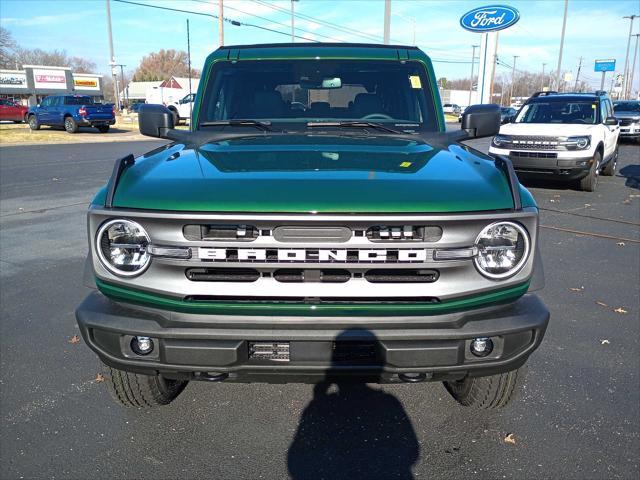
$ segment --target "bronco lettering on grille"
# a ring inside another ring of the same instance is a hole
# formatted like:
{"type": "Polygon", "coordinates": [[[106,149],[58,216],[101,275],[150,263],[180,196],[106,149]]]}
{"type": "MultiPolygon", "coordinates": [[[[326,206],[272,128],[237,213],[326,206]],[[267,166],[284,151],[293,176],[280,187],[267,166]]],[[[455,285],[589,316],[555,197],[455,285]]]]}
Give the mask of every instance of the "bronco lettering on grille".
{"type": "Polygon", "coordinates": [[[413,262],[424,262],[427,258],[427,251],[423,249],[293,249],[235,249],[198,247],[198,257],[202,260],[207,260],[227,262],[254,262],[258,261],[269,262],[300,262],[304,263],[317,262],[337,263],[358,262],[384,263],[413,262]]]}

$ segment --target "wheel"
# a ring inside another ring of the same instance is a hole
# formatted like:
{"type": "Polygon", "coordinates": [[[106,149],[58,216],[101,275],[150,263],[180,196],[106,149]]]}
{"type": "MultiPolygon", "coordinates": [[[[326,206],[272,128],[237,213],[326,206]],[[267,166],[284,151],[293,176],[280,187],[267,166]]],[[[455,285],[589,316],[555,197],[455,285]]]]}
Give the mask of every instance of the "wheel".
{"type": "Polygon", "coordinates": [[[518,384],[522,382],[526,373],[525,367],[505,373],[483,377],[467,377],[462,380],[456,381],[447,381],[443,382],[445,387],[455,400],[459,403],[464,406],[482,409],[495,409],[504,407],[510,403],[515,396],[518,384]]]}
{"type": "Polygon", "coordinates": [[[38,130],[40,129],[40,125],[37,119],[36,115],[30,115],[28,119],[28,123],[31,130],[38,130]]]}
{"type": "Polygon", "coordinates": [[[124,371],[104,365],[103,368],[103,374],[108,390],[115,401],[121,405],[127,407],[147,408],[169,404],[183,391],[188,382],[186,381],[170,380],[158,375],[144,375],[124,371]]]}
{"type": "Polygon", "coordinates": [[[75,133],[77,132],[79,127],[78,126],[75,120],[71,117],[66,117],[64,120],[64,128],[67,133],[75,133]]]}
{"type": "Polygon", "coordinates": [[[602,175],[605,176],[612,176],[615,174],[617,166],[618,154],[618,147],[617,145],[614,153],[612,157],[602,170],[602,175]]]}
{"type": "Polygon", "coordinates": [[[109,132],[110,126],[108,125],[100,125],[96,127],[99,131],[101,133],[105,133],[109,132]]]}
{"type": "Polygon", "coordinates": [[[601,152],[597,151],[594,155],[591,167],[588,175],[580,180],[579,183],[580,190],[584,191],[591,192],[595,191],[598,181],[600,166],[602,158],[601,152]]]}

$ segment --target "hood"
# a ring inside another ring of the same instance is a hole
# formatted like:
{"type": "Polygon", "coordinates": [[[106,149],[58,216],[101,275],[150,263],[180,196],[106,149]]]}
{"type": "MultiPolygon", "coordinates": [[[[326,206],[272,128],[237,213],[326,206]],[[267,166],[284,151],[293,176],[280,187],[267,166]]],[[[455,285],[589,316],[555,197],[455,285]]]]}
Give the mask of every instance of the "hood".
{"type": "Polygon", "coordinates": [[[511,123],[500,126],[500,133],[506,135],[543,136],[547,136],[558,137],[561,130],[561,136],[588,135],[598,125],[572,124],[542,123],[511,123]]]}
{"type": "Polygon", "coordinates": [[[487,211],[514,208],[508,181],[490,158],[460,144],[437,147],[418,139],[368,135],[344,136],[300,134],[296,135],[265,134],[238,138],[189,148],[181,144],[172,144],[140,157],[122,174],[114,199],[114,207],[200,212],[379,213],[404,212],[421,213],[487,211]]]}
{"type": "Polygon", "coordinates": [[[618,111],[614,113],[615,118],[621,119],[622,118],[627,119],[640,120],[640,112],[636,111],[618,111]]]}

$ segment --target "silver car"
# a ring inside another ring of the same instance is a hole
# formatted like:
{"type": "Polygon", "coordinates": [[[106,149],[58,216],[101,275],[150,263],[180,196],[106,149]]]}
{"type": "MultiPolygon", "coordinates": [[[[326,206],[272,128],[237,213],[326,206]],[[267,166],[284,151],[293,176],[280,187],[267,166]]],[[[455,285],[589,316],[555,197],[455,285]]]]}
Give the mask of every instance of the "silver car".
{"type": "Polygon", "coordinates": [[[620,137],[624,139],[631,139],[640,142],[640,100],[628,100],[626,101],[618,101],[614,102],[614,115],[619,120],[620,132],[620,137]]]}

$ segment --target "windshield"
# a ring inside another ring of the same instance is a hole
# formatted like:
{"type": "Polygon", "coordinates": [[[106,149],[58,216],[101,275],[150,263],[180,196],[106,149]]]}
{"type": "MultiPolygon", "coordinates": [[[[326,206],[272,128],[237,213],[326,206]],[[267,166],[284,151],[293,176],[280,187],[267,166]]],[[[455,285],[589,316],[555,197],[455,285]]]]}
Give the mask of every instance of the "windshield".
{"type": "Polygon", "coordinates": [[[93,101],[91,97],[65,97],[64,101],[65,105],[84,105],[93,104],[93,101]]]}
{"type": "Polygon", "coordinates": [[[591,101],[564,101],[532,102],[524,106],[516,118],[516,123],[547,123],[570,124],[597,124],[598,103],[591,101]]]}
{"type": "Polygon", "coordinates": [[[243,61],[235,63],[225,62],[214,66],[212,79],[207,86],[199,118],[200,123],[238,119],[248,119],[275,123],[306,124],[310,122],[360,120],[388,124],[412,124],[406,126],[438,131],[438,124],[426,70],[419,62],[339,60],[279,60],[275,61],[243,61]]]}
{"type": "Polygon", "coordinates": [[[640,102],[636,101],[637,102],[616,102],[614,105],[614,112],[640,112],[640,102]]]}

